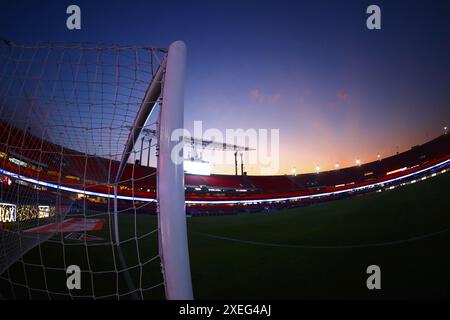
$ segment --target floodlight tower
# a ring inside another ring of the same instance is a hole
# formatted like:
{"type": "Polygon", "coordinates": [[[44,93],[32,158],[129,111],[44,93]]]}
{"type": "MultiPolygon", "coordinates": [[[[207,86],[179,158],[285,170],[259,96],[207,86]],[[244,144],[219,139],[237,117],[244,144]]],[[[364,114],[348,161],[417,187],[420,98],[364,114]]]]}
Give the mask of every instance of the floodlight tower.
{"type": "Polygon", "coordinates": [[[143,152],[144,138],[146,137],[142,136],[141,140],[140,153],[139,163],[142,167],[142,156],[143,152]]]}
{"type": "Polygon", "coordinates": [[[235,174],[237,177],[238,173],[238,168],[237,153],[238,155],[237,151],[234,152],[235,164],[235,174]]]}
{"type": "Polygon", "coordinates": [[[150,156],[151,150],[152,138],[149,138],[148,143],[148,148],[147,152],[148,150],[147,159],[147,167],[151,166],[150,165],[150,156]]]}

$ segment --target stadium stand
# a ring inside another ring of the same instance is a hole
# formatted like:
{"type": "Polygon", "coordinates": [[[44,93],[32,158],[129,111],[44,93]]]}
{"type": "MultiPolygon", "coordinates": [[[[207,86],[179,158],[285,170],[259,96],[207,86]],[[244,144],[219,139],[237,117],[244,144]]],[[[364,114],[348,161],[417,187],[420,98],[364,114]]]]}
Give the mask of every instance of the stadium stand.
{"type": "MultiPolygon", "coordinates": [[[[450,158],[450,135],[444,134],[422,145],[415,146],[408,151],[362,165],[317,173],[273,176],[256,176],[212,175],[206,176],[185,174],[186,199],[193,201],[210,201],[245,200],[258,202],[258,200],[306,195],[314,193],[341,190],[351,187],[363,186],[377,181],[381,181],[419,171],[420,169],[450,158]]],[[[118,167],[118,161],[81,153],[75,150],[64,149],[64,153],[61,152],[61,147],[42,138],[34,136],[26,130],[20,130],[0,121],[0,168],[26,177],[70,187],[82,186],[87,190],[112,194],[111,182],[113,177],[108,176],[108,172],[115,172],[118,167]]],[[[119,189],[119,195],[156,198],[156,168],[129,164],[125,169],[119,189]],[[129,188],[133,184],[135,188],[129,188]]],[[[187,212],[202,214],[214,211],[224,214],[237,209],[232,206],[214,204],[214,210],[204,205],[189,205],[187,212]]],[[[243,211],[266,210],[288,205],[282,202],[276,205],[259,204],[243,207],[243,211]]],[[[0,200],[4,202],[4,189],[8,187],[2,182],[2,196],[0,200]]],[[[91,201],[96,205],[103,205],[109,201],[91,201]]]]}

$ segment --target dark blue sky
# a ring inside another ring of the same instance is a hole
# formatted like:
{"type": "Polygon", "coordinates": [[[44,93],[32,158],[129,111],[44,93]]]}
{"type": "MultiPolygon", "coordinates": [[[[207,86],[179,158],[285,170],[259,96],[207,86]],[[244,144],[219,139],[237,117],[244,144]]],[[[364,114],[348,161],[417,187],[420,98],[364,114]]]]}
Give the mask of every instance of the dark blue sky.
{"type": "MultiPolygon", "coordinates": [[[[359,157],[363,162],[374,160],[378,152],[385,156],[423,142],[441,133],[450,116],[450,1],[442,1],[186,1],[131,1],[3,1],[0,5],[0,36],[17,41],[86,41],[125,44],[144,44],[166,47],[174,40],[183,39],[188,47],[188,75],[187,79],[185,125],[191,129],[194,120],[204,120],[204,128],[249,128],[280,129],[281,173],[287,173],[294,165],[298,172],[311,172],[317,163],[325,169],[333,167],[335,162],[350,166],[359,157]],[[70,31],[65,28],[66,9],[69,4],[78,4],[82,11],[82,31],[70,31]],[[371,4],[380,5],[382,12],[382,30],[370,31],[366,28],[366,7],[371,4]]],[[[256,167],[249,167],[249,173],[258,173],[256,167]]],[[[215,170],[232,171],[227,166],[215,170]]]]}

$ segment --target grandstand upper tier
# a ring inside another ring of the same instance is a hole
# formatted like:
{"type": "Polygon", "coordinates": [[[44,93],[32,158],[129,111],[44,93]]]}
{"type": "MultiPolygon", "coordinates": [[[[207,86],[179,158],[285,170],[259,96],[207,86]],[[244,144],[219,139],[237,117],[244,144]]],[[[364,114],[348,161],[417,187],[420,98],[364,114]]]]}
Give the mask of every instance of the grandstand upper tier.
{"type": "MultiPolygon", "coordinates": [[[[196,201],[209,200],[253,200],[292,197],[314,193],[342,190],[371,184],[410,174],[440,163],[447,165],[450,158],[450,135],[445,134],[426,143],[416,146],[405,152],[375,161],[357,166],[322,172],[292,175],[267,176],[203,175],[185,174],[186,200],[196,201]]],[[[44,182],[59,186],[108,194],[112,194],[112,185],[120,162],[111,159],[90,155],[55,144],[14,127],[7,123],[0,121],[0,165],[3,175],[9,174],[11,178],[25,177],[34,181],[44,182]]],[[[154,199],[156,195],[156,168],[128,163],[120,182],[119,195],[154,199]]]]}

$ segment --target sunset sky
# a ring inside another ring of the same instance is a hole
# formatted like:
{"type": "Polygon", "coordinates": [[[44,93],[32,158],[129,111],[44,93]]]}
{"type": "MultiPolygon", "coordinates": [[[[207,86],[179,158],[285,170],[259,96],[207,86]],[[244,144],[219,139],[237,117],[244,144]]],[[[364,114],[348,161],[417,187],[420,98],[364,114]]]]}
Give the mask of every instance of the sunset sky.
{"type": "MultiPolygon", "coordinates": [[[[125,44],[145,44],[166,48],[173,40],[184,40],[188,48],[187,78],[185,108],[185,128],[192,129],[194,120],[202,120],[204,129],[215,128],[222,130],[229,128],[280,129],[280,166],[278,174],[290,173],[294,166],[298,173],[314,171],[317,164],[322,170],[333,169],[337,161],[342,167],[354,165],[356,159],[366,162],[375,160],[378,153],[385,157],[425,142],[443,133],[443,128],[450,123],[450,1],[258,1],[254,0],[226,1],[21,1],[10,2],[2,1],[0,5],[0,37],[19,41],[84,41],[125,44]],[[78,4],[82,11],[82,31],[70,31],[65,28],[66,9],[69,4],[78,4]],[[366,28],[366,7],[374,3],[381,7],[382,29],[371,31],[366,28]]],[[[234,173],[233,166],[214,165],[213,171],[219,173],[234,173]]],[[[249,174],[260,174],[259,166],[253,165],[246,168],[249,174]]]]}

